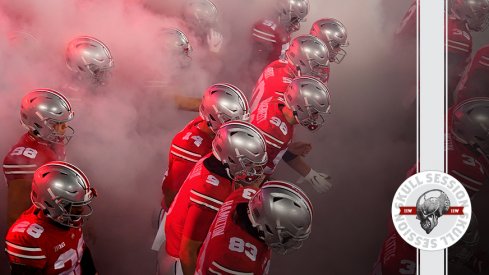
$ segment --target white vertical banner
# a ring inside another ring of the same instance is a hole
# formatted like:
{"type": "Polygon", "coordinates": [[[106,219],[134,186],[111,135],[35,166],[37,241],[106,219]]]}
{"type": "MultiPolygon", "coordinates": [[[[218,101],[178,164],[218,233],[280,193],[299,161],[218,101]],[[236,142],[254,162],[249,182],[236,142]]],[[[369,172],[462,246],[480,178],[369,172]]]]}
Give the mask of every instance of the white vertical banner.
{"type": "MultiPolygon", "coordinates": [[[[418,11],[419,29],[418,52],[419,56],[418,61],[418,75],[419,79],[418,104],[418,140],[420,172],[431,170],[444,171],[445,163],[445,134],[445,67],[445,15],[444,11],[445,5],[445,0],[418,0],[418,11]]],[[[446,275],[445,256],[445,250],[431,251],[420,250],[418,260],[418,275],[446,275]]]]}

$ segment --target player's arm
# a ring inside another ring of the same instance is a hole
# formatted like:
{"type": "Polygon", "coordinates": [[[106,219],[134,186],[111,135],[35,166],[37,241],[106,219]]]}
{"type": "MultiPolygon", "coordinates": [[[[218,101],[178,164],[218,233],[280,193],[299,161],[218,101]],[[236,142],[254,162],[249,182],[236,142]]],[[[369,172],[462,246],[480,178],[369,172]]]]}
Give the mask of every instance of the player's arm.
{"type": "Polygon", "coordinates": [[[195,272],[198,255],[203,242],[197,241],[192,240],[182,236],[181,247],[185,247],[185,249],[181,249],[179,255],[183,273],[185,275],[193,275],[195,272]]]}
{"type": "Polygon", "coordinates": [[[5,249],[11,269],[11,274],[16,275],[27,274],[31,275],[44,274],[44,270],[47,263],[47,255],[37,242],[38,242],[40,235],[43,231],[36,230],[22,233],[19,231],[26,230],[29,225],[21,222],[21,223],[16,224],[16,228],[11,228],[6,236],[5,245],[5,249]],[[18,231],[15,233],[12,231],[18,231]]]}
{"type": "Polygon", "coordinates": [[[298,156],[293,154],[288,151],[284,154],[283,159],[287,164],[290,167],[300,175],[304,177],[310,172],[311,168],[307,163],[302,156],[298,156]]]}
{"type": "Polygon", "coordinates": [[[201,98],[188,96],[179,95],[175,94],[173,98],[174,101],[178,109],[183,110],[197,112],[199,111],[200,104],[201,102],[201,98]]]}
{"type": "Polygon", "coordinates": [[[10,265],[11,269],[11,275],[42,275],[43,273],[42,269],[37,268],[35,267],[24,265],[11,263],[10,265]]]}
{"type": "Polygon", "coordinates": [[[180,248],[179,256],[183,272],[186,275],[194,275],[199,251],[207,235],[207,233],[218,210],[218,209],[211,205],[202,205],[207,204],[205,200],[199,200],[198,203],[204,203],[201,205],[198,205],[194,202],[190,205],[184,227],[180,248]]]}
{"type": "Polygon", "coordinates": [[[9,227],[13,224],[20,215],[31,206],[31,202],[30,197],[32,183],[31,180],[25,179],[8,180],[7,210],[7,222],[9,227]]]}
{"type": "Polygon", "coordinates": [[[196,162],[179,158],[180,157],[171,156],[170,163],[162,184],[163,198],[167,210],[170,207],[175,197],[186,178],[188,174],[192,169],[196,162]]]}
{"type": "Polygon", "coordinates": [[[296,156],[290,153],[291,152],[286,152],[283,157],[284,160],[291,168],[302,176],[302,178],[298,183],[303,183],[305,182],[310,184],[318,193],[322,193],[327,191],[333,186],[329,180],[330,176],[323,173],[320,173],[311,168],[309,164],[305,160],[302,156],[296,156]]]}

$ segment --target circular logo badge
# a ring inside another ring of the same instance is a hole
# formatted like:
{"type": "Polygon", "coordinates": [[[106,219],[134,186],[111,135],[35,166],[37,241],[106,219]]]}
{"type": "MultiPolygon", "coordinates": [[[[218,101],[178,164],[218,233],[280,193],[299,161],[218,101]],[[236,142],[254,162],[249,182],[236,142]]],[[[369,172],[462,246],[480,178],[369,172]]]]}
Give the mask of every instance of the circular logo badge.
{"type": "Polygon", "coordinates": [[[470,223],[472,209],[469,195],[461,183],[453,177],[442,172],[434,171],[426,171],[414,175],[404,181],[397,191],[393,200],[392,207],[392,217],[396,230],[403,239],[412,246],[422,250],[441,250],[449,247],[457,242],[465,233],[470,223]]]}

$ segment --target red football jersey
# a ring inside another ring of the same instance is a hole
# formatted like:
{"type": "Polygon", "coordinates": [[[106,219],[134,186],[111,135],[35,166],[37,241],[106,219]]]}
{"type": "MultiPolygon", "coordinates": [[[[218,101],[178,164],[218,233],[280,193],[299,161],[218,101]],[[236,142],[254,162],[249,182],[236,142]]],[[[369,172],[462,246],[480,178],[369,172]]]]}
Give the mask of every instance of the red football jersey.
{"type": "Polygon", "coordinates": [[[196,269],[196,274],[202,275],[207,274],[268,274],[271,254],[270,248],[260,239],[247,230],[253,230],[247,216],[246,205],[253,195],[258,190],[255,188],[247,187],[238,189],[229,196],[223,204],[216,216],[205,241],[200,251],[196,269]],[[239,205],[241,211],[236,211],[239,205]],[[246,219],[247,223],[242,220],[246,219]]]}
{"type": "Polygon", "coordinates": [[[64,227],[55,223],[34,206],[33,206],[21,215],[8,231],[6,238],[6,250],[10,263],[15,264],[31,266],[43,270],[43,274],[72,274],[77,275],[82,274],[80,263],[85,247],[81,228],[64,227]]]}
{"type": "Polygon", "coordinates": [[[268,157],[268,161],[265,170],[265,174],[269,176],[273,174],[276,166],[286,151],[293,138],[293,134],[294,126],[288,122],[282,112],[282,108],[285,108],[285,103],[281,99],[270,97],[259,104],[256,110],[252,112],[250,122],[261,130],[267,144],[267,148],[266,149],[268,157]]]}
{"type": "Polygon", "coordinates": [[[416,249],[403,240],[401,236],[399,236],[397,232],[394,231],[385,239],[378,259],[374,267],[372,275],[416,275],[416,249]]]}
{"type": "Polygon", "coordinates": [[[283,99],[286,90],[288,86],[295,77],[297,75],[297,71],[287,61],[281,60],[276,60],[268,65],[263,71],[258,80],[252,92],[250,109],[252,112],[255,111],[258,106],[262,101],[267,99],[271,97],[274,97],[283,99]]]}
{"type": "Polygon", "coordinates": [[[457,103],[469,98],[478,97],[488,97],[489,95],[488,86],[489,88],[489,45],[486,45],[478,50],[472,59],[470,65],[465,71],[457,87],[457,91],[455,93],[457,103]]]}
{"type": "Polygon", "coordinates": [[[486,171],[489,171],[489,164],[485,158],[479,153],[471,148],[467,145],[456,141],[450,132],[447,139],[448,141],[447,147],[448,153],[448,173],[462,183],[468,193],[471,197],[480,190],[483,185],[487,185],[489,180],[486,171]]]}
{"type": "MultiPolygon", "coordinates": [[[[204,156],[211,152],[212,148],[212,138],[198,126],[204,120],[199,116],[186,125],[184,129],[181,131],[173,138],[169,154],[168,169],[163,180],[162,185],[162,190],[171,190],[177,193],[189,173],[196,163],[204,156]]],[[[166,209],[167,208],[162,200],[162,207],[166,209]]]]}
{"type": "Polygon", "coordinates": [[[289,43],[291,39],[291,33],[287,32],[285,28],[275,20],[271,19],[262,19],[257,22],[253,25],[252,34],[252,38],[255,44],[255,49],[258,55],[263,57],[269,63],[280,58],[280,57],[285,51],[289,47],[289,43]]]}
{"type": "Polygon", "coordinates": [[[166,249],[169,255],[179,258],[181,240],[183,236],[195,241],[204,241],[210,226],[217,212],[225,200],[234,189],[232,180],[227,176],[224,168],[220,162],[210,153],[195,164],[174,200],[168,211],[165,225],[166,243],[166,249]]]}
{"type": "Polygon", "coordinates": [[[448,55],[447,59],[448,61],[448,89],[449,99],[452,99],[455,89],[461,78],[464,71],[470,60],[472,49],[472,37],[464,21],[459,20],[449,15],[448,20],[448,36],[447,41],[448,55]]]}
{"type": "Polygon", "coordinates": [[[61,161],[65,159],[65,149],[63,144],[53,143],[49,143],[38,138],[29,133],[25,133],[21,138],[18,143],[14,145],[5,157],[3,163],[3,169],[7,182],[12,180],[23,179],[31,181],[34,173],[37,168],[50,161],[61,161]]]}
{"type": "Polygon", "coordinates": [[[412,3],[409,7],[406,13],[401,22],[397,28],[395,32],[396,37],[394,38],[405,42],[416,38],[416,29],[417,31],[416,24],[417,6],[417,2],[416,0],[412,2],[412,3]]]}

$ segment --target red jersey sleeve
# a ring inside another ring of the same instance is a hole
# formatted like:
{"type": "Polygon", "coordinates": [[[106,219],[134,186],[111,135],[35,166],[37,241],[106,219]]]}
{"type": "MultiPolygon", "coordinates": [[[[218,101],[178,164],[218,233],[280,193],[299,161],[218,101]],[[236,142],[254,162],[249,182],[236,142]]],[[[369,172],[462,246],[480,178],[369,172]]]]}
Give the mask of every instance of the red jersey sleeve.
{"type": "Polygon", "coordinates": [[[273,20],[268,19],[264,19],[257,22],[253,25],[252,34],[252,38],[255,43],[255,51],[258,51],[260,55],[265,55],[270,62],[278,59],[280,56],[288,47],[290,39],[290,34],[286,32],[283,28],[273,20]]]}
{"type": "Polygon", "coordinates": [[[392,233],[384,242],[380,253],[379,258],[374,270],[373,275],[387,275],[416,274],[416,249],[408,244],[396,233],[392,233]]]}
{"type": "Polygon", "coordinates": [[[268,161],[265,170],[265,174],[269,175],[273,174],[276,166],[286,151],[293,137],[293,126],[285,118],[280,108],[284,103],[276,99],[270,98],[260,103],[260,104],[252,117],[251,123],[260,129],[265,138],[267,146],[266,151],[267,149],[268,161]]]}
{"type": "Polygon", "coordinates": [[[33,137],[26,133],[17,144],[12,147],[5,157],[3,163],[3,169],[7,182],[13,180],[20,179],[31,180],[36,169],[46,163],[52,161],[64,159],[64,154],[58,154],[57,150],[64,152],[64,146],[60,145],[56,151],[47,144],[40,143],[33,137]]]}
{"type": "Polygon", "coordinates": [[[199,124],[203,120],[199,117],[198,117],[192,121],[181,131],[176,135],[172,141],[170,151],[170,156],[176,157],[182,160],[184,160],[195,164],[198,161],[205,155],[210,152],[212,140],[210,137],[199,128],[199,124]]]}
{"type": "Polygon", "coordinates": [[[168,169],[165,174],[162,185],[163,191],[169,190],[175,192],[179,190],[187,176],[195,165],[200,159],[211,151],[212,138],[201,130],[198,125],[203,120],[199,117],[198,117],[192,121],[181,131],[173,138],[169,155],[168,169]]]}
{"type": "Polygon", "coordinates": [[[39,238],[44,229],[40,226],[36,224],[32,224],[28,221],[18,220],[10,229],[7,235],[5,243],[7,248],[5,248],[10,263],[29,266],[43,270],[47,262],[47,252],[42,249],[39,238]]]}
{"type": "Polygon", "coordinates": [[[457,87],[456,96],[456,101],[457,103],[470,98],[476,97],[487,96],[487,87],[489,87],[489,45],[488,45],[478,50],[474,56],[467,70],[465,70],[463,75],[457,87]]]}
{"type": "Polygon", "coordinates": [[[447,39],[448,57],[448,71],[447,79],[448,81],[448,87],[449,103],[453,104],[453,95],[458,84],[469,62],[472,51],[472,39],[471,35],[463,21],[449,17],[448,24],[448,35],[447,39]]]}

